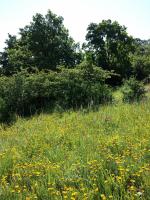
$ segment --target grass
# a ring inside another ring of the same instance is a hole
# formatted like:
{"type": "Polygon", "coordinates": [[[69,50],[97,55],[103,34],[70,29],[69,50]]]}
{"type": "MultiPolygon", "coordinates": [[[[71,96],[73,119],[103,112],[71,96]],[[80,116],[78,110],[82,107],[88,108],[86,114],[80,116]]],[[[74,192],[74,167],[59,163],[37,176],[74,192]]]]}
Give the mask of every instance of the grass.
{"type": "MultiPolygon", "coordinates": [[[[66,200],[104,200],[108,199],[121,200],[141,199],[146,200],[150,199],[150,112],[150,101],[137,104],[124,104],[120,102],[119,104],[100,107],[98,111],[94,112],[93,111],[87,112],[85,111],[48,114],[41,114],[30,119],[26,119],[18,118],[17,122],[12,127],[0,127],[0,200],[29,200],[33,199],[44,200],[66,200]]],[[[120,99],[120,94],[116,93],[117,98],[120,99]]]]}

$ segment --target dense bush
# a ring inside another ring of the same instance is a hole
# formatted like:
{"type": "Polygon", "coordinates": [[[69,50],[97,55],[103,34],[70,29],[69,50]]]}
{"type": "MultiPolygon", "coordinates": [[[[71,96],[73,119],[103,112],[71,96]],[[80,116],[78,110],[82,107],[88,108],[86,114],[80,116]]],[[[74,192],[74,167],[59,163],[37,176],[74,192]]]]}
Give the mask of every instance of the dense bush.
{"type": "Polygon", "coordinates": [[[124,84],[122,88],[123,98],[124,101],[127,102],[139,101],[140,100],[144,97],[145,91],[144,86],[142,82],[140,82],[134,78],[133,77],[129,79],[124,81],[124,84]]]}
{"type": "Polygon", "coordinates": [[[0,99],[0,121],[6,121],[7,117],[6,115],[8,112],[6,110],[6,106],[5,102],[1,97],[0,99]]]}
{"type": "Polygon", "coordinates": [[[150,74],[150,56],[144,55],[140,56],[142,55],[136,55],[132,57],[132,65],[134,77],[135,75],[137,79],[140,80],[144,80],[148,79],[148,78],[150,74]]]}
{"type": "Polygon", "coordinates": [[[1,108],[1,118],[5,119],[5,115],[12,113],[16,113],[20,115],[29,115],[47,107],[54,108],[57,104],[64,109],[77,108],[98,105],[112,100],[112,94],[110,88],[105,84],[105,80],[109,78],[111,75],[100,68],[84,63],[73,69],[66,69],[62,67],[58,72],[49,71],[48,73],[42,72],[38,72],[33,74],[29,74],[25,72],[19,73],[10,77],[0,77],[0,88],[1,108]]]}

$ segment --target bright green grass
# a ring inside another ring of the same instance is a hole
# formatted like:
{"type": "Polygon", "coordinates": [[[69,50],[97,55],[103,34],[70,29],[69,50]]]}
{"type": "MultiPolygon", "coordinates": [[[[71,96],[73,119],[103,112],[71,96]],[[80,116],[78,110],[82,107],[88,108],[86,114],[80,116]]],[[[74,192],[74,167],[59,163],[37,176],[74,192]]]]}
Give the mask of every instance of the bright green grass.
{"type": "Polygon", "coordinates": [[[0,200],[25,200],[35,199],[42,200],[68,199],[91,200],[108,199],[121,200],[126,199],[130,200],[135,199],[141,199],[146,200],[150,199],[150,106],[150,102],[136,104],[121,104],[100,107],[99,111],[86,113],[87,112],[67,112],[62,114],[56,113],[50,115],[42,114],[29,119],[23,119],[19,118],[17,122],[12,126],[5,129],[1,127],[0,132],[0,200]]]}

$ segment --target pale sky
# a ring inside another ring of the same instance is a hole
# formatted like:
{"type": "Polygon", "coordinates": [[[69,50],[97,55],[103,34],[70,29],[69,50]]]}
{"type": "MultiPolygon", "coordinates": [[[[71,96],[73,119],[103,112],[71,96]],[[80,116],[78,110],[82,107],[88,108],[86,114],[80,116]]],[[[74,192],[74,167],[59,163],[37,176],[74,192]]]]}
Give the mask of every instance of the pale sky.
{"type": "Polygon", "coordinates": [[[24,26],[29,24],[30,21],[32,21],[32,16],[37,12],[45,15],[49,9],[56,14],[64,18],[64,23],[65,27],[69,30],[70,35],[74,38],[75,41],[80,43],[84,42],[87,26],[92,22],[98,23],[105,19],[117,20],[121,25],[125,25],[129,34],[135,37],[143,39],[150,39],[150,0],[0,0],[0,50],[2,50],[5,45],[4,42],[7,38],[8,33],[16,35],[19,31],[19,28],[23,28],[24,26]]]}

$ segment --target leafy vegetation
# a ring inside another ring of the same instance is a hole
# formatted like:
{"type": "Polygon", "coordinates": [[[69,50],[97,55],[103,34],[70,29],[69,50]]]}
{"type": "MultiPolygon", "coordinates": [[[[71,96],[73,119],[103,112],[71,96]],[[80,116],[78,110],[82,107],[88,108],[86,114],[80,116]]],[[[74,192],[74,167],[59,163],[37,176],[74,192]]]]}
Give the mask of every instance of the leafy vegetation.
{"type": "Polygon", "coordinates": [[[134,50],[134,39],[127,34],[126,29],[124,26],[120,26],[117,22],[113,22],[110,20],[103,20],[102,22],[98,24],[92,23],[88,26],[87,32],[86,39],[88,43],[84,46],[86,46],[86,51],[91,53],[92,54],[93,62],[98,66],[100,66],[107,70],[115,70],[113,71],[121,76],[115,77],[115,80],[112,80],[112,83],[117,84],[117,81],[119,81],[126,77],[130,76],[132,71],[131,68],[130,55],[134,50]]]}
{"type": "Polygon", "coordinates": [[[131,37],[127,32],[127,28],[119,24],[118,22],[109,20],[103,20],[99,24],[92,23],[87,27],[86,41],[83,45],[82,49],[80,48],[80,44],[74,42],[74,40],[70,37],[68,32],[63,23],[63,18],[54,14],[49,10],[45,16],[38,13],[34,16],[30,24],[19,30],[19,37],[9,34],[4,51],[0,53],[0,73],[3,75],[10,76],[24,69],[31,73],[35,72],[36,70],[40,71],[45,70],[43,71],[51,70],[56,71],[59,67],[63,66],[66,68],[75,68],[77,65],[86,60],[89,55],[91,56],[90,63],[109,71],[113,72],[119,76],[113,76],[107,81],[111,85],[121,85],[123,79],[127,79],[132,76],[136,77],[139,80],[149,81],[150,71],[150,41],[131,37]]]}
{"type": "Polygon", "coordinates": [[[148,200],[150,192],[150,144],[149,140],[150,126],[150,117],[149,86],[145,87],[142,82],[148,83],[150,76],[150,42],[134,38],[128,35],[126,28],[118,23],[110,20],[104,20],[98,24],[92,23],[88,26],[86,38],[87,42],[80,48],[69,35],[68,31],[63,24],[63,18],[49,11],[46,15],[36,14],[30,24],[21,29],[18,38],[9,34],[4,51],[0,53],[0,171],[0,200],[58,200],[104,200],[108,199],[119,200],[148,200]],[[16,123],[9,124],[15,120],[16,123]],[[115,86],[120,86],[117,90],[115,86]],[[26,116],[31,118],[21,117],[26,116]]]}
{"type": "Polygon", "coordinates": [[[139,80],[144,80],[145,82],[149,82],[150,70],[150,40],[144,40],[136,39],[135,41],[136,49],[135,53],[131,56],[131,59],[133,71],[134,76],[139,80]]]}
{"type": "Polygon", "coordinates": [[[28,69],[29,72],[34,71],[36,67],[38,70],[46,69],[55,70],[58,66],[62,65],[69,66],[74,66],[79,63],[81,59],[81,55],[78,44],[75,44],[74,40],[69,36],[68,30],[64,27],[63,22],[63,18],[59,17],[54,14],[49,10],[47,14],[44,16],[38,13],[33,18],[32,22],[28,25],[21,29],[19,33],[20,36],[18,40],[16,36],[9,35],[9,37],[6,41],[6,47],[4,51],[1,55],[1,63],[3,67],[3,72],[5,75],[9,75],[13,74],[22,69],[28,69]]]}
{"type": "Polygon", "coordinates": [[[142,99],[143,99],[143,98],[145,94],[145,89],[143,84],[134,78],[133,77],[128,80],[126,80],[125,79],[124,84],[122,88],[123,98],[124,101],[129,102],[138,101],[142,99]]]}
{"type": "Polygon", "coordinates": [[[111,90],[105,83],[106,79],[110,78],[110,73],[103,70],[102,69],[92,65],[88,65],[88,63],[83,63],[77,67],[73,69],[67,69],[63,68],[56,72],[50,71],[46,73],[44,72],[39,72],[31,74],[24,72],[19,73],[9,77],[2,76],[0,79],[0,86],[1,84],[0,93],[1,100],[0,104],[1,118],[0,116],[1,121],[6,121],[6,116],[15,116],[11,114],[30,115],[44,109],[45,107],[53,109],[57,106],[61,107],[63,109],[77,109],[83,107],[94,106],[113,101],[112,100],[112,94],[111,90]]]}

